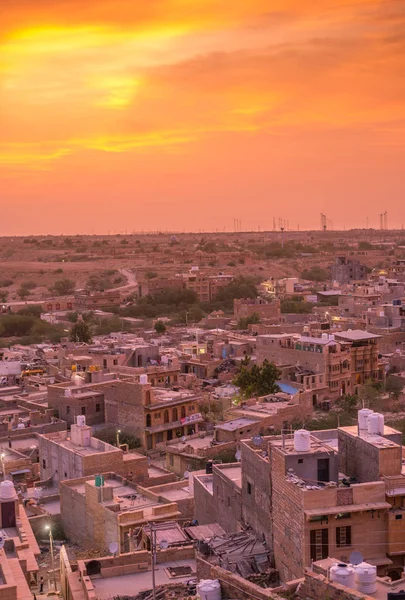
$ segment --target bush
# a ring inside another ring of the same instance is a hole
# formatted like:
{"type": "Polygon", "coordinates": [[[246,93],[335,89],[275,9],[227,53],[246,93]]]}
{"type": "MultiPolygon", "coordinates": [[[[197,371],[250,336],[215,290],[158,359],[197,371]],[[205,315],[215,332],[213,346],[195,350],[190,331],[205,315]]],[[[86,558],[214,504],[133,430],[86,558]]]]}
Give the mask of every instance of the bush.
{"type": "Polygon", "coordinates": [[[30,290],[24,287],[20,287],[18,291],[17,289],[17,294],[20,298],[22,300],[29,296],[30,294],[30,290]]]}
{"type": "Polygon", "coordinates": [[[54,293],[60,296],[62,296],[69,295],[73,293],[75,288],[75,283],[73,280],[66,278],[62,279],[60,279],[55,282],[53,288],[51,289],[55,292],[54,293]]]}
{"type": "Polygon", "coordinates": [[[35,281],[30,280],[25,282],[24,281],[21,285],[21,288],[24,288],[28,290],[34,289],[38,286],[37,285],[35,281]]]}
{"type": "Polygon", "coordinates": [[[0,280],[0,287],[8,287],[12,285],[13,284],[13,280],[11,279],[3,279],[5,280],[0,280]]]}
{"type": "Polygon", "coordinates": [[[34,316],[38,318],[39,318],[43,311],[43,310],[41,305],[35,305],[31,304],[26,306],[18,311],[18,315],[34,316]]]}
{"type": "Polygon", "coordinates": [[[237,323],[237,329],[244,330],[248,329],[249,324],[256,324],[260,323],[260,317],[258,313],[253,313],[252,315],[245,317],[240,318],[237,323]]]}
{"type": "Polygon", "coordinates": [[[165,333],[166,331],[166,327],[163,321],[159,320],[155,322],[154,328],[155,330],[158,335],[161,335],[165,333]]]}
{"type": "Polygon", "coordinates": [[[311,281],[318,281],[316,282],[326,281],[330,279],[330,275],[328,271],[318,266],[315,266],[309,269],[305,269],[301,274],[301,278],[311,281]]]}

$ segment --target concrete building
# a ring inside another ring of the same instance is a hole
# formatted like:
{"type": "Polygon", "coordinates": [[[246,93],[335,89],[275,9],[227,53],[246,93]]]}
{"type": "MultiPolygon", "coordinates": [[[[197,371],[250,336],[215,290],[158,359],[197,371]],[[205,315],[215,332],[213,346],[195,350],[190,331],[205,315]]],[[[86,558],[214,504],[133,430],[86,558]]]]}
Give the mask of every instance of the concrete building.
{"type": "Polygon", "coordinates": [[[37,558],[41,554],[24,509],[20,503],[12,481],[5,481],[0,484],[0,525],[4,546],[0,553],[0,597],[5,600],[29,600],[33,597],[30,586],[38,583],[38,569],[37,558]]]}
{"type": "Polygon", "coordinates": [[[113,471],[123,476],[131,475],[134,481],[143,482],[148,479],[148,466],[146,457],[139,454],[125,452],[121,449],[101,441],[91,436],[91,428],[85,424],[85,417],[78,416],[76,424],[72,425],[70,435],[66,431],[40,435],[39,440],[40,472],[41,480],[53,480],[57,482],[68,479],[73,479],[113,471]]]}
{"type": "Polygon", "coordinates": [[[212,466],[212,473],[192,473],[192,484],[194,492],[195,512],[195,517],[200,525],[206,525],[212,523],[218,524],[225,532],[231,534],[243,529],[242,504],[241,500],[242,490],[242,468],[240,463],[232,463],[228,464],[218,464],[212,466]]]}
{"type": "Polygon", "coordinates": [[[355,259],[349,259],[343,256],[341,256],[336,258],[336,262],[331,266],[331,276],[332,280],[337,282],[341,285],[349,284],[358,281],[362,281],[367,279],[367,267],[355,259]]]}
{"type": "Polygon", "coordinates": [[[175,520],[180,514],[176,502],[167,502],[149,490],[137,486],[113,473],[101,476],[76,479],[63,482],[60,488],[62,525],[69,540],[78,544],[108,552],[109,545],[114,542],[118,543],[118,553],[134,552],[141,543],[142,533],[142,527],[151,522],[175,520]]]}
{"type": "Polygon", "coordinates": [[[367,380],[380,381],[384,380],[384,369],[383,364],[380,364],[378,342],[379,336],[365,331],[357,330],[348,331],[336,333],[335,338],[338,342],[350,344],[350,351],[351,381],[350,390],[355,390],[357,385],[364,384],[367,380]]]}
{"type": "MultiPolygon", "coordinates": [[[[404,567],[405,553],[402,519],[398,518],[405,494],[405,470],[402,463],[402,433],[381,424],[382,416],[367,414],[368,423],[360,410],[358,426],[340,428],[334,431],[298,432],[292,438],[288,436],[262,438],[258,446],[251,441],[241,441],[242,490],[241,497],[243,522],[251,526],[254,531],[263,534],[269,547],[273,549],[275,564],[283,581],[299,578],[312,562],[331,557],[347,563],[353,550],[360,551],[367,562],[376,566],[379,574],[397,577],[404,567]]],[[[199,487],[195,486],[195,506],[199,506],[199,487]]]]}
{"type": "Polygon", "coordinates": [[[100,292],[92,292],[88,290],[76,290],[74,297],[75,308],[81,310],[107,309],[112,307],[119,306],[121,302],[120,294],[118,290],[111,290],[100,292]]]}
{"type": "Polygon", "coordinates": [[[249,317],[255,314],[257,314],[261,320],[270,319],[280,316],[280,300],[267,301],[260,298],[256,298],[254,299],[234,299],[234,315],[235,319],[239,319],[249,317]]]}

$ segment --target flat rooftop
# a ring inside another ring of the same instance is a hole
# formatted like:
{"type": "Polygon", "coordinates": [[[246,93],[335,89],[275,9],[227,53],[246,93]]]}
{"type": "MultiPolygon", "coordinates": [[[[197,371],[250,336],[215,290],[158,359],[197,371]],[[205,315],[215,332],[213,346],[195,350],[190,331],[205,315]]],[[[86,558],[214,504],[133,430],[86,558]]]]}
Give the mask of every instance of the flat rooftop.
{"type": "MultiPolygon", "coordinates": [[[[284,440],[280,437],[271,440],[271,445],[276,447],[280,450],[286,454],[292,455],[295,454],[299,455],[304,453],[300,451],[295,450],[294,444],[294,440],[291,438],[284,440]]],[[[316,437],[311,435],[310,438],[310,449],[304,452],[307,454],[313,454],[323,452],[330,452],[334,453],[336,451],[325,442],[316,437]]]]}
{"type": "Polygon", "coordinates": [[[207,448],[211,447],[211,443],[215,437],[212,435],[207,435],[204,437],[199,437],[191,439],[187,439],[187,441],[183,442],[175,443],[171,444],[166,447],[166,451],[173,446],[176,450],[180,450],[185,449],[190,446],[195,450],[207,448]]]}
{"type": "Polygon", "coordinates": [[[179,500],[188,499],[193,497],[193,496],[188,485],[185,485],[184,487],[176,489],[172,489],[164,491],[161,491],[159,495],[171,502],[175,502],[179,500]]]}
{"type": "MultiPolygon", "coordinates": [[[[91,580],[96,592],[97,600],[109,600],[118,595],[131,597],[140,592],[152,589],[152,578],[151,571],[128,575],[122,575],[114,577],[99,578],[91,580]]],[[[174,579],[169,576],[167,570],[170,567],[190,567],[193,573],[196,573],[196,563],[194,559],[189,559],[157,564],[155,571],[156,585],[159,586],[165,584],[180,582],[188,582],[193,576],[189,574],[183,577],[177,577],[174,579]]]]}
{"type": "Polygon", "coordinates": [[[380,338],[381,336],[374,334],[361,330],[353,330],[351,331],[347,331],[343,332],[335,333],[336,338],[342,339],[348,341],[354,341],[371,340],[380,338]]]}
{"type": "MultiPolygon", "coordinates": [[[[395,442],[386,438],[381,435],[375,434],[370,434],[366,431],[361,431],[359,435],[357,424],[356,426],[340,427],[339,430],[343,431],[354,437],[359,437],[363,440],[373,445],[382,449],[386,448],[399,447],[395,442]]],[[[384,436],[399,434],[400,436],[400,432],[384,424],[384,436]]]]}
{"type": "Polygon", "coordinates": [[[230,480],[234,482],[237,487],[242,488],[242,465],[217,465],[221,473],[230,480]]]}
{"type": "Polygon", "coordinates": [[[215,426],[214,428],[216,429],[228,431],[235,431],[243,427],[247,427],[254,424],[258,422],[257,420],[242,417],[215,426]]]}
{"type": "MultiPolygon", "coordinates": [[[[127,510],[129,509],[134,510],[147,507],[157,506],[159,503],[142,495],[137,486],[128,484],[124,484],[118,480],[108,478],[104,480],[104,488],[108,487],[113,488],[113,501],[120,504],[122,510],[127,510]]],[[[85,494],[85,482],[71,485],[70,488],[83,495],[85,494]]],[[[94,478],[86,481],[94,485],[94,478]]]]}

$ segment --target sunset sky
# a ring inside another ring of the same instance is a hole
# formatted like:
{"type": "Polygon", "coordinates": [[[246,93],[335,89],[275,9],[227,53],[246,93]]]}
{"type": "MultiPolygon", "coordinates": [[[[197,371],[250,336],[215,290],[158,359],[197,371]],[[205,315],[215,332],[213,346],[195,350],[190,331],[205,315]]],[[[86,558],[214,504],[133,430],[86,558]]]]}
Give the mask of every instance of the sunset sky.
{"type": "Polygon", "coordinates": [[[288,220],[291,228],[320,228],[320,212],[325,212],[336,228],[379,226],[378,213],[388,210],[388,227],[401,227],[405,220],[405,6],[404,0],[57,0],[0,0],[0,195],[2,211],[0,235],[59,233],[99,233],[150,230],[232,230],[235,217],[241,220],[243,229],[273,229],[273,217],[288,220]]]}

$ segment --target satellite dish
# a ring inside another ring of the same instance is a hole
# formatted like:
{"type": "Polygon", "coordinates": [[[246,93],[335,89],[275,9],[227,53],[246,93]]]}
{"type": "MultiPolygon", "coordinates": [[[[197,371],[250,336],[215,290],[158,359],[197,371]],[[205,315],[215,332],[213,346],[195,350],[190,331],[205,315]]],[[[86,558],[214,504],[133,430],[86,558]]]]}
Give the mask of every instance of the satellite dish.
{"type": "Polygon", "coordinates": [[[51,383],[49,384],[54,384],[55,383],[55,379],[54,378],[50,378],[49,382],[51,383]]]}
{"type": "Polygon", "coordinates": [[[188,470],[187,469],[184,473],[184,478],[187,479],[189,478],[190,474],[188,470]]]}
{"type": "Polygon", "coordinates": [[[263,440],[262,436],[258,435],[254,435],[252,439],[254,445],[258,447],[262,446],[263,440]]]}
{"type": "Polygon", "coordinates": [[[160,548],[165,549],[167,549],[169,545],[168,541],[165,539],[161,539],[159,544],[160,548]]]}
{"type": "Polygon", "coordinates": [[[116,542],[111,542],[109,545],[109,550],[111,554],[116,554],[118,550],[118,543],[116,542]]]}
{"type": "Polygon", "coordinates": [[[357,551],[353,551],[350,555],[349,560],[350,564],[355,565],[361,564],[363,561],[363,556],[361,552],[357,551]]]}
{"type": "Polygon", "coordinates": [[[187,438],[184,436],[181,437],[181,442],[184,443],[185,443],[187,438]]]}
{"type": "Polygon", "coordinates": [[[241,459],[241,451],[239,450],[235,453],[235,457],[237,461],[240,461],[241,459]]]}

